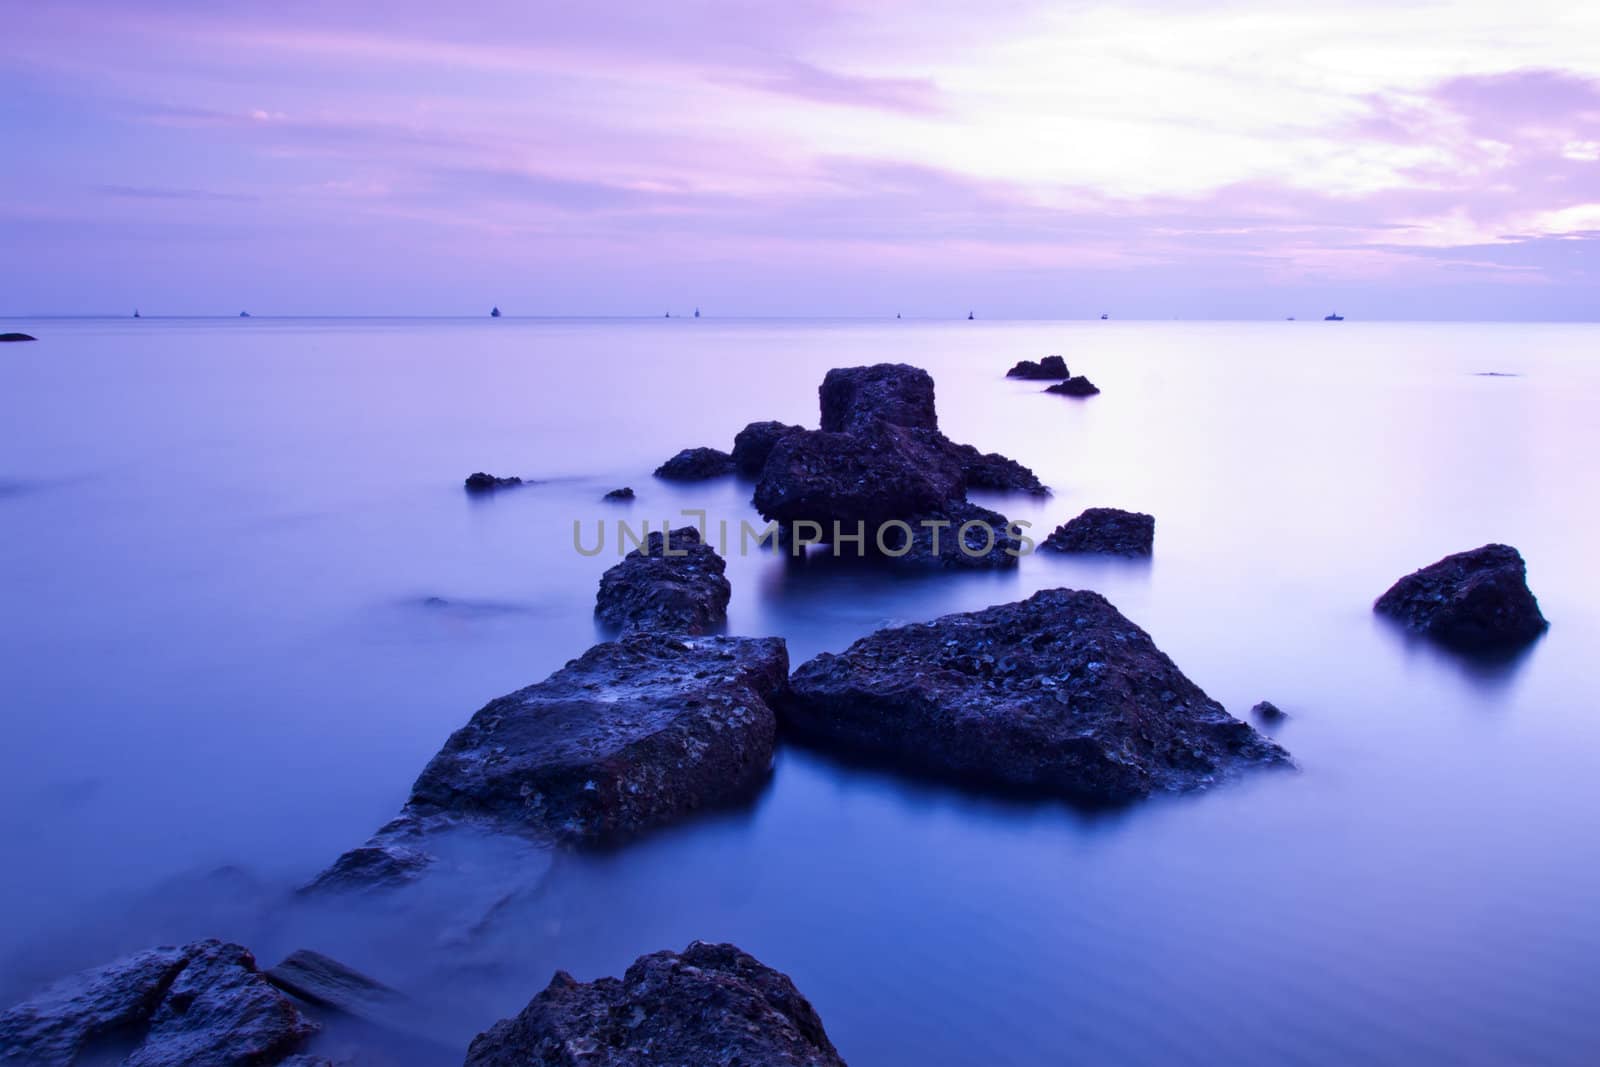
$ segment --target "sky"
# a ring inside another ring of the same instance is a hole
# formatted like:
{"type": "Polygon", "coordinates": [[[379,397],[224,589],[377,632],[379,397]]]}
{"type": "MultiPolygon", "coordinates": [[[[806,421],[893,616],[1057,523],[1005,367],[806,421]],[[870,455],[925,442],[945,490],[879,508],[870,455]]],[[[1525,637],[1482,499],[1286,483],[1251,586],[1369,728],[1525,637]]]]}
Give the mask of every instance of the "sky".
{"type": "Polygon", "coordinates": [[[829,315],[1012,318],[1273,318],[1600,319],[1600,3],[1267,3],[828,0],[544,3],[540,0],[277,0],[0,0],[8,33],[0,83],[0,315],[87,314],[483,314],[494,304],[510,315],[829,315]]]}

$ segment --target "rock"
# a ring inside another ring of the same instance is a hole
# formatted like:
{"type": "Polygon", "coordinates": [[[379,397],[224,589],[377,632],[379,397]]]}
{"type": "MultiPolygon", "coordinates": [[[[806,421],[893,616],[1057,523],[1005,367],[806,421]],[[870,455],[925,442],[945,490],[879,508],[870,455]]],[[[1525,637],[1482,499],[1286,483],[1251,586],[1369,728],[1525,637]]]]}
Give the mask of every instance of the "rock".
{"type": "Polygon", "coordinates": [[[751,476],[759,475],[775,445],[785,437],[793,433],[805,432],[806,428],[774,421],[752,422],[735,436],[732,455],[735,466],[740,473],[751,476]]]}
{"type": "Polygon", "coordinates": [[[948,502],[961,499],[966,485],[960,460],[948,452],[946,440],[935,431],[910,429],[892,424],[869,425],[857,432],[807,431],[787,436],[774,445],[754,492],[754,505],[763,516],[787,525],[801,520],[818,522],[829,532],[835,520],[852,528],[857,521],[867,522],[870,537],[878,525],[892,519],[940,513],[948,502]]]}
{"type": "Polygon", "coordinates": [[[693,526],[673,530],[665,539],[660,531],[648,534],[645,546],[634,550],[601,576],[595,612],[600,621],[625,633],[645,630],[695,635],[706,633],[725,620],[732,587],[724,575],[725,562],[712,547],[702,542],[698,530],[693,526]]]}
{"type": "Polygon", "coordinates": [[[981,453],[973,446],[950,443],[948,447],[961,467],[968,488],[1023,492],[1040,496],[1049,495],[1049,489],[1041,483],[1033,471],[1020,463],[997,453],[981,453]]]}
{"type": "MultiPolygon", "coordinates": [[[[540,843],[582,844],[621,840],[700,810],[749,797],[770,771],[776,726],[772,702],[786,689],[788,661],[785,643],[779,638],[710,637],[691,639],[642,632],[593,647],[543,681],[488,703],[450,738],[417,779],[402,813],[357,853],[379,847],[419,847],[433,828],[446,829],[463,821],[521,833],[540,843]]],[[[313,883],[313,887],[351,888],[357,883],[333,875],[352,866],[349,853],[313,883]]],[[[386,860],[372,862],[373,869],[387,876],[395,866],[386,860]]]]}
{"type": "Polygon", "coordinates": [[[864,367],[836,368],[827,373],[819,390],[821,410],[821,430],[829,432],[857,432],[876,422],[916,429],[937,430],[933,380],[927,371],[904,364],[878,364],[864,367]]]}
{"type": "Polygon", "coordinates": [[[1155,518],[1151,515],[1110,508],[1090,508],[1057,528],[1042,542],[1042,548],[1065,553],[1101,553],[1133,557],[1152,555],[1155,518]]]}
{"type": "Polygon", "coordinates": [[[276,966],[263,973],[266,980],[276,987],[307,1003],[373,1022],[386,1023],[395,1017],[405,1004],[405,998],[395,990],[327,956],[312,950],[302,949],[292,953],[276,966]]]}
{"type": "Polygon", "coordinates": [[[534,1064],[597,1067],[643,1067],[648,1064],[720,1067],[843,1067],[844,1063],[827,1036],[818,1014],[789,978],[732,945],[696,941],[681,953],[662,951],[638,958],[622,976],[582,984],[563,971],[514,1018],[503,1020],[476,1037],[469,1047],[465,1067],[522,1067],[534,1064]]]}
{"type": "Polygon", "coordinates": [[[1280,709],[1274,704],[1268,701],[1262,701],[1253,706],[1251,710],[1254,715],[1263,722],[1272,723],[1279,722],[1287,718],[1287,714],[1280,709]]]}
{"type": "Polygon", "coordinates": [[[635,497],[635,491],[630,487],[624,487],[609,491],[604,495],[603,499],[607,501],[621,502],[622,501],[632,501],[635,497]]]}
{"type": "Polygon", "coordinates": [[[465,488],[470,492],[484,492],[502,488],[508,488],[520,486],[525,482],[519,477],[499,477],[480,471],[469,475],[465,480],[465,488]]]}
{"type": "MultiPolygon", "coordinates": [[[[1021,540],[1012,532],[1009,521],[1004,515],[966,501],[948,504],[942,513],[931,516],[921,516],[909,521],[913,532],[910,551],[889,559],[898,566],[910,568],[991,569],[1015,567],[1022,552],[1021,540]]],[[[892,551],[904,544],[903,531],[887,532],[885,539],[892,551]]]]}
{"type": "Polygon", "coordinates": [[[841,655],[824,654],[799,667],[779,708],[786,728],[802,740],[858,758],[881,762],[942,779],[1055,796],[1086,804],[1117,804],[1158,792],[1204,788],[1247,767],[1290,763],[1287,752],[1227,712],[1185,676],[1148,636],[1097,593],[1057,589],[1043,591],[1024,601],[878,632],[857,642],[841,655]]]}
{"type": "Polygon", "coordinates": [[[287,1063],[319,1029],[261,975],[250,952],[240,946],[209,939],[178,948],[155,948],[63,980],[0,1016],[0,1064],[59,1067],[114,1058],[125,1067],[234,1067],[287,1063]]]}
{"type": "Polygon", "coordinates": [[[1462,651],[1510,650],[1529,644],[1549,627],[1526,581],[1525,561],[1514,547],[1492,543],[1471,551],[1455,554],[1402,578],[1375,602],[1374,611],[1396,618],[1409,629],[1462,651]]]}
{"type": "Polygon", "coordinates": [[[659,478],[678,481],[694,481],[710,479],[732,473],[734,468],[732,457],[727,453],[708,447],[683,449],[655,470],[654,475],[659,478]]]}
{"type": "MultiPolygon", "coordinates": [[[[398,834],[381,831],[379,835],[367,844],[346,852],[299,891],[306,893],[392,888],[415,881],[434,863],[434,857],[426,851],[394,841],[398,834]]],[[[395,829],[409,829],[408,823],[395,829]]]]}
{"type": "Polygon", "coordinates": [[[6,333],[0,333],[0,343],[36,341],[37,340],[34,336],[18,332],[8,332],[6,333]]]}
{"type": "Polygon", "coordinates": [[[1076,397],[1085,397],[1098,394],[1100,390],[1087,378],[1081,375],[1072,377],[1046,388],[1045,392],[1076,397]]]}
{"type": "Polygon", "coordinates": [[[1062,356],[1050,355],[1038,362],[1026,360],[1019,361],[1007,374],[1007,378],[1018,378],[1028,380],[1064,380],[1071,376],[1062,356]]]}

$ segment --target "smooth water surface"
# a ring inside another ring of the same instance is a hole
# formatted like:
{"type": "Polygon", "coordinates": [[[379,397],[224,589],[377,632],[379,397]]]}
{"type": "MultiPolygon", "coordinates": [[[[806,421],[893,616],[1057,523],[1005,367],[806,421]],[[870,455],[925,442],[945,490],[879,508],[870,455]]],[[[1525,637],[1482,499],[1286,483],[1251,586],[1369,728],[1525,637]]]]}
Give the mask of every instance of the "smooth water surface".
{"type": "Polygon", "coordinates": [[[431,1010],[417,1062],[457,1062],[471,1034],[519,1008],[560,967],[582,978],[618,973],[643,951],[728,939],[792,975],[851,1064],[1596,1062],[1600,1057],[1600,721],[1593,658],[1599,646],[1600,327],[1438,324],[255,320],[14,321],[41,341],[0,347],[0,870],[0,990],[8,1002],[58,973],[165,940],[225,935],[269,961],[301,945],[328,951],[416,995],[431,1010]],[[794,663],[886,625],[1007,601],[1053,585],[1100,589],[1235,715],[1268,698],[1292,716],[1274,732],[1301,768],[1092,817],[1055,805],[991,801],[784,749],[770,785],[749,810],[709,816],[612,852],[538,860],[506,842],[486,842],[485,881],[327,911],[287,894],[390,817],[443,739],[487,699],[538,680],[598,639],[591,615],[598,574],[616,558],[574,552],[573,521],[676,519],[683,507],[753,521],[748,483],[666,486],[649,472],[682,446],[728,445],[748,420],[816,423],[816,387],[827,368],[887,360],[918,363],[936,376],[942,426],[953,437],[1027,462],[1056,490],[1052,499],[983,498],[1042,534],[1088,505],[1122,506],[1158,516],[1153,563],[1029,556],[1014,573],[902,578],[759,552],[730,555],[732,632],[786,636],[794,663]],[[1404,572],[1489,540],[1518,546],[1552,629],[1528,654],[1498,667],[1470,664],[1409,641],[1370,614],[1370,601],[1404,572]],[[1013,361],[1057,352],[1105,392],[1078,402],[1002,377],[1013,361]],[[460,480],[475,469],[540,479],[534,486],[473,500],[460,480]],[[598,500],[620,484],[639,493],[625,509],[598,500]]]}

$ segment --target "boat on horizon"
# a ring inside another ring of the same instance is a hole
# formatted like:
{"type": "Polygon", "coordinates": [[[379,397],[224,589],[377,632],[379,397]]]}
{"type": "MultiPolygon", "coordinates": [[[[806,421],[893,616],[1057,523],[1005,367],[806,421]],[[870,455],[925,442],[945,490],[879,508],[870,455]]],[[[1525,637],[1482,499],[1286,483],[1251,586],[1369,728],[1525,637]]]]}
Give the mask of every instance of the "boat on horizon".
{"type": "Polygon", "coordinates": [[[490,318],[498,318],[503,316],[498,306],[494,306],[490,313],[490,318]]]}
{"type": "Polygon", "coordinates": [[[697,319],[701,317],[700,311],[698,307],[695,308],[693,317],[697,319]]]}
{"type": "Polygon", "coordinates": [[[1344,316],[1337,314],[1339,313],[1333,312],[1324,317],[1324,321],[1344,321],[1344,316]]]}
{"type": "Polygon", "coordinates": [[[239,313],[238,317],[243,318],[247,318],[251,317],[250,312],[241,310],[239,313]]]}
{"type": "Polygon", "coordinates": [[[975,313],[969,310],[968,321],[971,321],[975,319],[975,313]]]}
{"type": "Polygon", "coordinates": [[[1109,316],[1108,313],[1102,313],[1100,317],[1101,320],[1108,320],[1109,316]]]}
{"type": "Polygon", "coordinates": [[[137,319],[142,317],[140,310],[136,308],[133,313],[132,317],[137,319]]]}

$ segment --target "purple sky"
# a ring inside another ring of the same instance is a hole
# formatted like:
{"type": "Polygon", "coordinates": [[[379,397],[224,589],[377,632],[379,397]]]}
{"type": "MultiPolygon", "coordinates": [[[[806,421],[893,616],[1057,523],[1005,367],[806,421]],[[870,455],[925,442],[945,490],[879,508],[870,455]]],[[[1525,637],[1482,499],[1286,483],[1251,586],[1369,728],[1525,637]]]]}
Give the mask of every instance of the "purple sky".
{"type": "Polygon", "coordinates": [[[1035,317],[1310,317],[1333,309],[1365,318],[1600,318],[1600,4],[1155,3],[1100,6],[1003,0],[558,3],[503,0],[243,3],[232,0],[52,0],[9,6],[0,103],[6,162],[0,170],[0,314],[78,313],[449,314],[653,314],[703,307],[708,314],[1035,317]]]}

